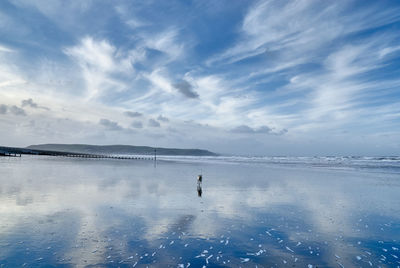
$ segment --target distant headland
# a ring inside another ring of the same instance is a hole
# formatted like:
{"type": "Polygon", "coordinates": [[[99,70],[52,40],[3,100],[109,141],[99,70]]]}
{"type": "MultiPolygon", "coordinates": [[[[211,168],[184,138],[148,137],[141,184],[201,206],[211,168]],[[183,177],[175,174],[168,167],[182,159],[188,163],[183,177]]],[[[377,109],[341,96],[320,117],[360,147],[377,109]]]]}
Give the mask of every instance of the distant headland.
{"type": "Polygon", "coordinates": [[[153,155],[156,149],[157,155],[167,155],[190,156],[217,156],[218,154],[207,150],[199,149],[188,149],[168,148],[164,148],[145,146],[121,145],[100,145],[78,144],[40,144],[38,145],[31,145],[25,148],[27,149],[36,150],[54,151],[61,152],[72,152],[88,154],[115,154],[138,155],[153,155]]]}

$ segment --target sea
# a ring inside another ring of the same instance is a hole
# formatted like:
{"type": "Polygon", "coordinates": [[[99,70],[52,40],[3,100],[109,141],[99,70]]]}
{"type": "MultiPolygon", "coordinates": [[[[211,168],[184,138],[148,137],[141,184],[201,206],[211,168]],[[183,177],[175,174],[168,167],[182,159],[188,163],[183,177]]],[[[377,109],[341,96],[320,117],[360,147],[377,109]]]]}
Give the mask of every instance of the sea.
{"type": "Polygon", "coordinates": [[[156,161],[147,160],[93,159],[24,155],[20,157],[0,157],[0,267],[254,267],[400,267],[400,157],[246,157],[230,156],[202,157],[158,156],[156,161]],[[202,182],[198,183],[198,175],[202,175],[202,182]]]}

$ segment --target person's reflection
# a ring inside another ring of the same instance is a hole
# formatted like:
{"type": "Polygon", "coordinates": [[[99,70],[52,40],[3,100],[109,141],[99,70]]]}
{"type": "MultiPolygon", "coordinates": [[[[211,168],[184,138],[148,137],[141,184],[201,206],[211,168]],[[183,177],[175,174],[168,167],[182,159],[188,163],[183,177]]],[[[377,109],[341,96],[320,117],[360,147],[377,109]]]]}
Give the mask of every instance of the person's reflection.
{"type": "Polygon", "coordinates": [[[198,184],[197,187],[197,191],[198,197],[200,197],[201,199],[202,195],[202,189],[201,184],[198,184]]]}

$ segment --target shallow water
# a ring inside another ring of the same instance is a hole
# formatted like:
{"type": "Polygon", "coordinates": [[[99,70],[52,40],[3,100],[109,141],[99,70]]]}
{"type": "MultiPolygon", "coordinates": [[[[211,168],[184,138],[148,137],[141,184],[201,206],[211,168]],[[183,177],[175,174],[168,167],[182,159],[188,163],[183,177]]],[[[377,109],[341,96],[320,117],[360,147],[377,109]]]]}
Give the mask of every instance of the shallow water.
{"type": "Polygon", "coordinates": [[[156,168],[151,161],[92,159],[76,159],[27,156],[20,158],[0,158],[0,267],[203,267],[342,267],[400,267],[400,175],[396,170],[376,167],[372,170],[355,168],[340,169],[327,165],[309,165],[298,163],[292,165],[270,162],[212,160],[200,161],[180,159],[158,162],[156,168]],[[201,190],[197,186],[196,177],[200,173],[204,174],[201,190]]]}

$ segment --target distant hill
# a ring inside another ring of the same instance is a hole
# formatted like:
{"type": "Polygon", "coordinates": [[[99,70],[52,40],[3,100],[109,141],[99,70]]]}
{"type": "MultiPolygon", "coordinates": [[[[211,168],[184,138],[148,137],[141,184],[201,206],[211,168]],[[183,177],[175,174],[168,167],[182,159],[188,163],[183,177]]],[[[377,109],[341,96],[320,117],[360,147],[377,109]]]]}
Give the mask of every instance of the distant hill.
{"type": "MultiPolygon", "coordinates": [[[[41,144],[37,145],[31,145],[25,148],[36,150],[42,150],[64,152],[71,152],[93,154],[131,154],[150,155],[154,155],[154,147],[144,146],[118,145],[98,145],[76,144],[41,144]]],[[[166,148],[156,148],[157,152],[157,155],[168,155],[191,156],[216,156],[217,154],[207,150],[197,149],[188,149],[166,148]]]]}

